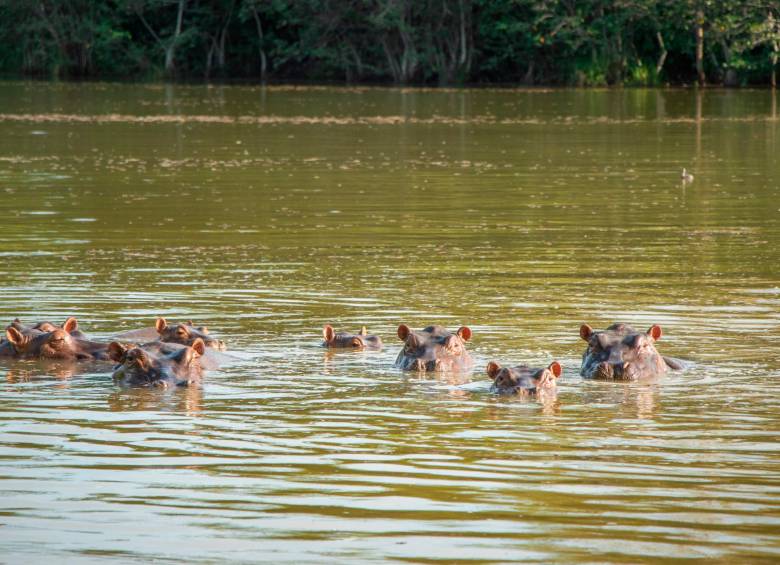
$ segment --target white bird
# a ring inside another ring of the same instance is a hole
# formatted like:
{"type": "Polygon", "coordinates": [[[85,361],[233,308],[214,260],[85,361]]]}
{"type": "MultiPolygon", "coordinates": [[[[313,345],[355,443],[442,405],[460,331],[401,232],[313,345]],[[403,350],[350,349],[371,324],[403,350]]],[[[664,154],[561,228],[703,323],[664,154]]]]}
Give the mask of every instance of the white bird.
{"type": "Polygon", "coordinates": [[[688,183],[693,181],[694,180],[694,176],[688,172],[684,167],[681,174],[681,179],[684,183],[688,183]]]}

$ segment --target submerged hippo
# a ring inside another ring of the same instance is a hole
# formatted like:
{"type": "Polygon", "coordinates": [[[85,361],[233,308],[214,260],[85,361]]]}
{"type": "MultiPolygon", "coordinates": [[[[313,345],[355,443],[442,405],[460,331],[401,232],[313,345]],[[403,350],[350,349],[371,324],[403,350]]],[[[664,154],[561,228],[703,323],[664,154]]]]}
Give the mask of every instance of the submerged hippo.
{"type": "Polygon", "coordinates": [[[145,349],[137,346],[129,346],[116,342],[110,342],[108,349],[110,358],[117,363],[112,375],[115,382],[123,386],[140,386],[153,387],[186,386],[200,381],[203,369],[200,360],[206,350],[206,345],[202,339],[196,337],[191,346],[176,348],[172,351],[161,348],[154,350],[145,349]]]}
{"type": "Polygon", "coordinates": [[[323,337],[324,339],[323,346],[330,348],[374,349],[381,349],[382,345],[381,339],[377,336],[368,334],[364,325],[358,334],[353,334],[346,332],[336,332],[331,325],[325,325],[323,329],[323,337]]]}
{"type": "Polygon", "coordinates": [[[73,317],[69,317],[63,324],[59,326],[48,321],[38,322],[32,325],[24,324],[19,318],[15,318],[10,325],[17,329],[22,335],[33,336],[42,333],[51,332],[57,329],[62,329],[66,331],[73,337],[80,339],[88,339],[87,335],[79,330],[77,318],[73,317]]]}
{"type": "Polygon", "coordinates": [[[493,381],[491,392],[496,394],[509,395],[530,396],[556,392],[557,388],[556,380],[561,376],[562,370],[561,365],[555,360],[547,368],[533,368],[523,365],[512,367],[503,367],[499,364],[491,361],[487,366],[487,373],[493,381]]]}
{"type": "Polygon", "coordinates": [[[169,325],[165,319],[161,317],[156,320],[155,328],[159,336],[160,341],[168,343],[177,343],[183,345],[192,346],[197,339],[201,339],[207,347],[220,351],[226,350],[226,344],[221,340],[213,337],[209,335],[208,327],[203,326],[197,327],[190,321],[173,325],[169,325]]]}
{"type": "Polygon", "coordinates": [[[663,375],[670,369],[681,369],[682,365],[679,361],[661,356],[654,345],[661,337],[662,333],[661,326],[653,325],[644,334],[625,324],[616,323],[601,331],[594,330],[588,324],[583,324],[580,329],[580,337],[589,344],[583,356],[580,374],[587,378],[632,380],[663,375]]]}
{"type": "Polygon", "coordinates": [[[67,331],[73,326],[68,326],[50,331],[31,330],[27,331],[20,331],[14,323],[6,328],[6,342],[0,345],[0,355],[5,356],[28,358],[86,360],[93,359],[104,360],[108,359],[107,344],[75,338],[67,331]]]}
{"type": "Polygon", "coordinates": [[[413,330],[401,323],[397,331],[398,337],[405,343],[396,360],[396,366],[405,370],[428,371],[463,371],[472,367],[473,361],[465,346],[465,342],[471,338],[472,332],[468,327],[463,326],[453,333],[438,325],[430,326],[418,331],[413,330]]]}

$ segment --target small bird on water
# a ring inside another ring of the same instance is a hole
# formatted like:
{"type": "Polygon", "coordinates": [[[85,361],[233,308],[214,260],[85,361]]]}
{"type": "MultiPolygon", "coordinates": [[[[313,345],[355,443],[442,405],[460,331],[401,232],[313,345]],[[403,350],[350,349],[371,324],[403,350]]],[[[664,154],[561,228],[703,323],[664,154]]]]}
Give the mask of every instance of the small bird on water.
{"type": "Polygon", "coordinates": [[[681,175],[681,180],[685,183],[689,183],[693,181],[694,180],[694,176],[688,172],[687,172],[686,168],[683,168],[681,175]]]}

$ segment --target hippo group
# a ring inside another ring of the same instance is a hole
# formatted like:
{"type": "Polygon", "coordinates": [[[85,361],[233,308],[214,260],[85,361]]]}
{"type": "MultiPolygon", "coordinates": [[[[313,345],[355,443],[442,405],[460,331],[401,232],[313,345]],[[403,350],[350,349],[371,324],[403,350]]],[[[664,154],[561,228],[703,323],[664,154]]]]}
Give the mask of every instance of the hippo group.
{"type": "MultiPolygon", "coordinates": [[[[660,326],[654,325],[644,333],[618,322],[601,331],[596,331],[586,324],[581,325],[579,336],[588,343],[579,372],[586,379],[633,380],[662,376],[669,369],[683,369],[681,361],[661,356],[654,345],[662,335],[660,326]]],[[[437,324],[420,330],[414,330],[402,323],[397,330],[398,337],[404,344],[396,359],[395,366],[408,371],[468,371],[474,364],[466,346],[472,335],[471,329],[464,325],[453,332],[437,324]]],[[[491,392],[502,395],[537,396],[556,392],[556,380],[562,375],[562,365],[554,360],[546,367],[532,367],[522,364],[505,368],[495,361],[490,361],[485,371],[492,380],[491,392]]],[[[359,334],[344,332],[336,333],[331,325],[325,325],[323,346],[331,348],[379,349],[382,342],[378,336],[369,335],[364,326],[359,334]]]]}
{"type": "MultiPolygon", "coordinates": [[[[192,321],[170,324],[164,317],[157,318],[151,340],[146,329],[128,332],[109,342],[92,340],[80,330],[77,318],[69,317],[61,326],[47,321],[28,325],[16,318],[6,329],[4,338],[0,339],[0,357],[107,362],[113,363],[112,377],[118,385],[155,387],[186,386],[200,382],[209,352],[226,350],[225,342],[210,335],[207,326],[196,326],[192,321]]],[[[682,369],[681,361],[661,356],[655,346],[663,333],[659,325],[653,325],[645,333],[618,322],[599,332],[585,323],[580,328],[580,337],[587,342],[579,373],[588,379],[631,380],[661,376],[668,371],[682,369]]],[[[472,337],[472,329],[463,325],[453,332],[437,324],[417,331],[402,323],[397,329],[397,336],[403,343],[394,365],[405,371],[432,372],[467,372],[475,363],[465,345],[472,337]]],[[[496,361],[490,361],[485,370],[492,381],[491,392],[501,395],[538,396],[555,393],[557,380],[562,376],[562,366],[557,360],[544,367],[533,367],[526,365],[503,366],[496,361]]],[[[379,350],[383,345],[381,337],[370,334],[364,326],[356,333],[338,332],[329,324],[323,327],[323,347],[336,349],[379,350]]]]}
{"type": "MultiPolygon", "coordinates": [[[[119,384],[127,386],[184,386],[199,382],[204,368],[202,360],[208,348],[222,352],[225,348],[224,342],[209,335],[207,327],[196,326],[191,322],[170,324],[163,318],[157,318],[155,325],[156,338],[139,343],[129,342],[124,339],[105,342],[92,340],[79,330],[77,320],[71,316],[61,325],[45,322],[26,325],[17,318],[6,329],[4,338],[0,340],[0,357],[69,361],[113,362],[112,378],[119,384]]],[[[146,331],[128,332],[125,336],[146,335],[146,331]]]]}

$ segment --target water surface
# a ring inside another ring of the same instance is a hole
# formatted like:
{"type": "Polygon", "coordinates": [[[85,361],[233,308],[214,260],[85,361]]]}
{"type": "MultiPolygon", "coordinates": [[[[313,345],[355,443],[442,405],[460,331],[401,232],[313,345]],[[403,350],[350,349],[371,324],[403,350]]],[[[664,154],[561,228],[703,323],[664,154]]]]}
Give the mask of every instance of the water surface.
{"type": "Polygon", "coordinates": [[[0,319],[61,320],[72,314],[97,338],[152,324],[156,316],[206,323],[238,353],[234,363],[207,376],[203,387],[171,392],[114,388],[103,367],[9,363],[0,364],[0,553],[7,562],[159,560],[313,562],[549,561],[635,563],[663,558],[774,562],[780,558],[780,135],[776,99],[770,91],[596,90],[445,90],[2,83],[0,87],[0,319]],[[662,352],[694,361],[694,368],[650,383],[585,382],[578,376],[581,322],[601,328],[614,321],[663,326],[662,352]],[[406,375],[391,367],[400,343],[394,333],[401,321],[417,328],[433,323],[472,327],[473,375],[406,375]],[[565,366],[556,400],[542,403],[490,397],[483,368],[488,362],[546,364],[555,358],[565,366]],[[350,330],[365,325],[387,342],[383,352],[331,354],[318,347],[323,323],[350,330]],[[686,187],[678,179],[683,166],[696,176],[686,187]]]}

